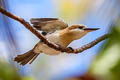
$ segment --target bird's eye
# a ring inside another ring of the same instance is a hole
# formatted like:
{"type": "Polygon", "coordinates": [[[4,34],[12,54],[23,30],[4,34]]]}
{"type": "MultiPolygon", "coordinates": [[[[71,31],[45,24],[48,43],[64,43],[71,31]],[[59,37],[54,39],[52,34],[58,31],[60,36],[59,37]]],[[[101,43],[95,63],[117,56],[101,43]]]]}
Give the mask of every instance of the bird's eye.
{"type": "Polygon", "coordinates": [[[80,26],[80,27],[77,28],[82,29],[84,28],[80,26]]]}

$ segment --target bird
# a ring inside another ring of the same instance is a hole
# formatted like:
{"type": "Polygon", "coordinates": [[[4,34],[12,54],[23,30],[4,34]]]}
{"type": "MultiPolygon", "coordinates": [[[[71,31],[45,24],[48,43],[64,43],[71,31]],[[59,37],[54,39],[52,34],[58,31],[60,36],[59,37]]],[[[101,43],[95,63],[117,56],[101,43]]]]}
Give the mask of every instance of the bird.
{"type": "MultiPolygon", "coordinates": [[[[100,28],[86,28],[88,27],[82,24],[75,24],[70,26],[62,20],[61,20],[58,18],[31,18],[30,21],[32,25],[36,30],[41,31],[43,32],[41,34],[48,40],[52,42],[57,45],[64,47],[66,47],[73,41],[81,38],[87,34],[87,33],[98,30],[100,28]]],[[[18,55],[14,58],[14,62],[15,61],[21,65],[23,65],[23,66],[27,64],[27,63],[31,64],[37,57],[38,55],[43,53],[49,55],[57,55],[61,53],[63,52],[61,52],[56,50],[50,47],[45,44],[44,44],[42,40],[41,40],[32,48],[34,49],[32,49],[27,52],[23,54],[18,55]]],[[[72,49],[72,47],[69,48],[72,49]]]]}

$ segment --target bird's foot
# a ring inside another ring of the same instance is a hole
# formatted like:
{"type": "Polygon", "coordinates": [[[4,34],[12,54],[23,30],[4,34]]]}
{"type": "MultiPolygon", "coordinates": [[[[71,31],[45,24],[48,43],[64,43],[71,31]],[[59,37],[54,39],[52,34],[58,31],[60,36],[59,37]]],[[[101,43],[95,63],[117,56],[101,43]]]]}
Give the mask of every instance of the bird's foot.
{"type": "Polygon", "coordinates": [[[71,47],[66,47],[68,48],[72,51],[73,51],[75,50],[71,47]]]}
{"type": "MultiPolygon", "coordinates": [[[[73,51],[75,50],[71,47],[66,47],[72,51],[73,51]]],[[[55,44],[59,46],[59,48],[63,47],[59,44],[55,44]]]]}

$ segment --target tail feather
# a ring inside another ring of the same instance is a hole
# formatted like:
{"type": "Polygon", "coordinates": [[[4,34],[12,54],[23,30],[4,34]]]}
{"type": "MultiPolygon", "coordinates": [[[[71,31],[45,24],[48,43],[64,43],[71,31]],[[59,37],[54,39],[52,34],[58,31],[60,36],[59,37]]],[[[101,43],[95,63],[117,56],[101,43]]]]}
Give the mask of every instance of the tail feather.
{"type": "Polygon", "coordinates": [[[17,61],[19,63],[25,59],[29,56],[31,56],[33,54],[32,51],[32,50],[29,51],[23,54],[19,55],[16,57],[15,57],[14,61],[17,61]],[[31,54],[30,55],[30,53],[31,53],[31,54]]]}
{"type": "Polygon", "coordinates": [[[19,55],[16,57],[15,57],[14,61],[17,61],[15,62],[22,64],[20,65],[24,65],[28,63],[29,61],[30,64],[36,59],[39,54],[39,53],[32,52],[34,51],[32,50],[29,51],[23,54],[19,55]]]}
{"type": "Polygon", "coordinates": [[[21,65],[24,65],[28,63],[36,54],[32,54],[32,55],[22,61],[21,60],[21,65]]]}
{"type": "Polygon", "coordinates": [[[30,64],[36,59],[39,54],[38,54],[36,55],[32,58],[32,59],[29,64],[30,64]]]}

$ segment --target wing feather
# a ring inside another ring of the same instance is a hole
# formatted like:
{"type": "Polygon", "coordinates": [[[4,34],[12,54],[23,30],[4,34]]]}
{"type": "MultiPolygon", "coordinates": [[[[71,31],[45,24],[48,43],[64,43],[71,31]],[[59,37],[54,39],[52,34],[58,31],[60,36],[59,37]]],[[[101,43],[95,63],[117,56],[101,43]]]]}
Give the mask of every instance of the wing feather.
{"type": "Polygon", "coordinates": [[[52,32],[56,30],[60,30],[65,28],[68,27],[68,24],[64,23],[63,21],[58,19],[59,18],[32,18],[30,21],[32,25],[33,23],[33,27],[34,27],[38,30],[44,31],[47,32],[52,32]]]}

